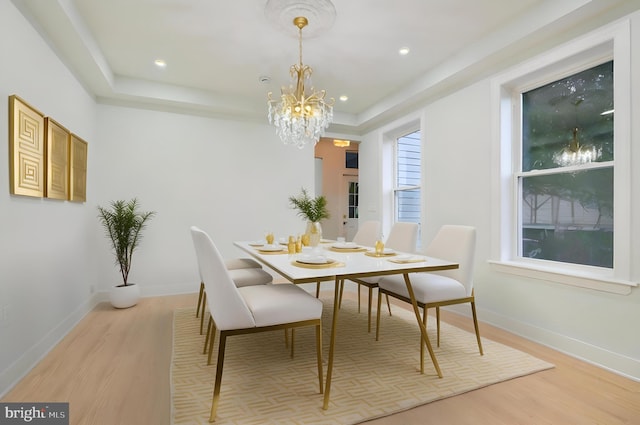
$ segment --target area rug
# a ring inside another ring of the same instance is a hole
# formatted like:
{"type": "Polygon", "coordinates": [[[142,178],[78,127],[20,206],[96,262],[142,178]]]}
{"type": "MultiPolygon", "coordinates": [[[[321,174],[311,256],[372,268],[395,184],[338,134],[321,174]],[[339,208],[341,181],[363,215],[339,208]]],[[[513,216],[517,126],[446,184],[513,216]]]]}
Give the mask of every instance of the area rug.
{"type": "MultiPolygon", "coordinates": [[[[282,331],[228,337],[220,400],[215,424],[355,424],[514,378],[551,368],[553,365],[519,351],[487,339],[483,338],[484,357],[479,354],[475,335],[441,322],[441,347],[433,346],[444,377],[438,378],[429,357],[425,354],[425,374],[419,374],[419,330],[414,314],[396,306],[391,317],[386,312],[381,318],[380,341],[375,341],[375,330],[368,334],[366,310],[358,314],[356,301],[344,300],[339,314],[330,405],[328,410],[322,410],[323,396],[319,393],[313,327],[296,329],[294,358],[290,357],[282,331]]],[[[174,313],[174,340],[171,370],[172,394],[172,425],[208,424],[215,371],[215,354],[211,366],[206,366],[206,356],[202,354],[204,336],[199,334],[199,320],[195,316],[195,309],[179,309],[174,313]]],[[[326,373],[332,311],[332,300],[324,300],[323,323],[323,349],[326,373]]],[[[428,334],[435,337],[435,319],[429,318],[428,334]]]]}

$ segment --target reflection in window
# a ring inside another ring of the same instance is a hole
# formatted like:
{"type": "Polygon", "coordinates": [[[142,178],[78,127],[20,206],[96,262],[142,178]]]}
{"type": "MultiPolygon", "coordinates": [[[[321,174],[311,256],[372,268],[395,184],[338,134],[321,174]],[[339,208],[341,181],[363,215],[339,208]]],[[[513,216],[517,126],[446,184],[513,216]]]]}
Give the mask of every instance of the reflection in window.
{"type": "Polygon", "coordinates": [[[597,66],[529,91],[522,93],[522,143],[521,172],[516,175],[520,192],[520,256],[568,263],[613,268],[613,110],[613,62],[609,61],[597,66]]]}

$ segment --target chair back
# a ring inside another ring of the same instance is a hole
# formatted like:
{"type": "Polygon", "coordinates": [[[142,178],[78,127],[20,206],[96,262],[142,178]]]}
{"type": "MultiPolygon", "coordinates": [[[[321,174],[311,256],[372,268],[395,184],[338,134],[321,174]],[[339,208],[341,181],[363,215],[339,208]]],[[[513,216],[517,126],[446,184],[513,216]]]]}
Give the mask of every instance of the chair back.
{"type": "Polygon", "coordinates": [[[417,223],[403,222],[396,222],[392,227],[384,246],[402,252],[413,253],[416,251],[416,247],[418,235],[418,230],[419,228],[417,223]]]}
{"type": "Polygon", "coordinates": [[[473,287],[473,278],[474,260],[476,241],[476,229],[470,226],[456,225],[443,225],[435,237],[426,248],[425,253],[427,256],[439,258],[444,260],[453,261],[459,264],[459,269],[440,271],[436,273],[442,275],[455,279],[463,284],[466,290],[467,296],[471,295],[473,287]]]}
{"type": "Polygon", "coordinates": [[[209,309],[217,328],[221,330],[242,329],[256,327],[253,316],[244,301],[235,284],[229,275],[223,259],[221,255],[208,234],[193,225],[190,229],[197,257],[200,273],[205,285],[209,309]]]}
{"type": "Polygon", "coordinates": [[[354,236],[352,242],[357,243],[355,244],[371,247],[375,246],[375,243],[380,233],[380,222],[375,220],[369,220],[371,221],[366,221],[359,227],[357,232],[354,236]]]}

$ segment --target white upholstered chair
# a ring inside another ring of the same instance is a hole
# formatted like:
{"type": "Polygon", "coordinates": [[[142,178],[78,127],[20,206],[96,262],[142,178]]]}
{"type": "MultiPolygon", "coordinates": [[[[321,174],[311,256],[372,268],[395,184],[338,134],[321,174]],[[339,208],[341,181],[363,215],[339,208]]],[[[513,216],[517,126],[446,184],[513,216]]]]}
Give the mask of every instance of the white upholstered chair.
{"type": "MultiPolygon", "coordinates": [[[[273,282],[273,276],[269,273],[262,269],[261,265],[255,260],[248,258],[236,258],[224,261],[225,267],[229,270],[231,278],[238,287],[269,284],[273,282]]],[[[196,316],[197,318],[200,314],[200,334],[204,333],[203,332],[206,304],[206,293],[202,277],[202,273],[200,269],[200,264],[198,264],[200,279],[200,288],[196,316]]],[[[206,350],[206,341],[205,343],[205,352],[206,350]]]]}
{"type": "Polygon", "coordinates": [[[220,336],[211,411],[209,421],[213,423],[215,419],[220,395],[226,343],[228,336],[307,326],[315,326],[317,367],[320,394],[323,390],[322,351],[321,327],[322,302],[294,284],[260,285],[237,287],[230,275],[219,252],[207,234],[196,227],[191,227],[191,232],[206,291],[209,295],[207,300],[214,327],[211,338],[209,351],[211,352],[216,330],[220,331],[220,336]]]}
{"type": "MultiPolygon", "coordinates": [[[[423,324],[427,325],[427,309],[436,307],[437,333],[437,345],[440,346],[440,307],[450,305],[462,303],[470,303],[472,312],[477,342],[480,354],[483,353],[476,312],[473,285],[473,274],[476,237],[475,227],[458,225],[443,225],[424,253],[427,256],[455,262],[459,264],[458,269],[435,272],[413,273],[409,275],[411,284],[418,306],[423,308],[423,324]]],[[[383,276],[378,282],[379,294],[384,294],[411,303],[410,298],[403,275],[383,276]]],[[[425,343],[421,340],[421,359],[420,370],[424,372],[424,351],[425,343]]],[[[380,314],[378,310],[376,336],[378,340],[380,325],[380,314]]],[[[377,308],[380,309],[380,301],[377,308]]]]}
{"type": "MultiPolygon", "coordinates": [[[[385,243],[385,248],[390,248],[400,252],[415,253],[419,228],[417,223],[400,222],[396,222],[392,227],[385,243]]],[[[371,332],[371,321],[372,297],[373,289],[378,287],[378,282],[381,277],[366,277],[368,278],[350,279],[358,284],[358,299],[360,295],[360,286],[364,286],[368,288],[368,332],[371,332]]],[[[389,301],[387,296],[387,305],[390,316],[391,310],[389,301]]]]}
{"type": "MultiPolygon", "coordinates": [[[[226,268],[230,270],[241,269],[262,268],[260,264],[256,261],[252,259],[248,258],[233,258],[225,261],[226,268]]],[[[201,279],[200,285],[198,301],[196,311],[196,317],[199,317],[200,313],[204,313],[206,303],[207,302],[203,299],[205,295],[204,290],[204,284],[201,279]]]]}

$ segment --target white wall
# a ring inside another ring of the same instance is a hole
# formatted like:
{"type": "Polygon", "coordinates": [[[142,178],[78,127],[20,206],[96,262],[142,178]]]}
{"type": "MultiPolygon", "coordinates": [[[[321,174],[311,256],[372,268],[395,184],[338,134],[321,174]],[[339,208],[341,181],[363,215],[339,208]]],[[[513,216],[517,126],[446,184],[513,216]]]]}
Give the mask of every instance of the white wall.
{"type": "MultiPolygon", "coordinates": [[[[640,333],[635,329],[640,321],[640,288],[634,288],[630,295],[619,295],[500,273],[492,270],[489,264],[492,232],[498,231],[491,227],[492,174],[491,93],[491,76],[428,104],[421,111],[424,142],[423,185],[423,247],[442,224],[466,224],[476,226],[478,231],[475,277],[476,299],[480,319],[599,365],[640,380],[640,333]]],[[[360,148],[361,158],[377,157],[377,165],[370,168],[361,167],[360,179],[378,181],[378,187],[383,187],[384,133],[394,126],[402,126],[403,120],[365,135],[360,148]]],[[[640,14],[632,16],[632,116],[637,117],[640,109],[640,14]]],[[[634,217],[631,229],[615,229],[624,232],[631,232],[632,253],[640,253],[640,220],[636,219],[640,204],[640,173],[635,166],[631,179],[632,213],[634,217]]],[[[384,215],[383,207],[387,194],[382,190],[361,191],[361,204],[374,206],[379,217],[384,215]]],[[[632,125],[632,164],[640,164],[640,122],[636,119],[632,125]]],[[[640,278],[636,260],[632,280],[638,282],[640,278]]],[[[464,306],[455,310],[469,315],[469,308],[464,306]]]]}
{"type": "Polygon", "coordinates": [[[91,189],[97,176],[92,172],[96,165],[91,154],[95,146],[95,106],[93,101],[32,28],[10,2],[0,2],[0,121],[0,222],[0,394],[26,371],[92,306],[90,300],[92,283],[94,274],[91,269],[91,252],[95,243],[93,231],[95,219],[90,206],[94,193],[91,189]],[[89,142],[89,200],[87,204],[9,195],[8,146],[8,95],[17,94],[32,106],[89,142]]]}
{"type": "MultiPolygon", "coordinates": [[[[271,229],[278,238],[304,232],[305,224],[289,206],[288,197],[299,192],[302,185],[313,191],[313,147],[308,146],[301,150],[282,144],[271,126],[241,122],[225,121],[176,114],[99,105],[96,138],[100,141],[92,153],[97,161],[93,172],[103,177],[91,188],[97,195],[91,206],[106,205],[111,200],[138,197],[143,210],[152,210],[158,213],[150,222],[133,264],[130,280],[141,284],[144,296],[197,290],[199,282],[189,227],[195,225],[208,232],[225,257],[239,256],[241,252],[232,246],[234,240],[253,240],[263,238],[266,230],[271,229]]],[[[99,288],[105,290],[119,278],[109,252],[107,240],[103,238],[96,246],[99,288]]]]}

